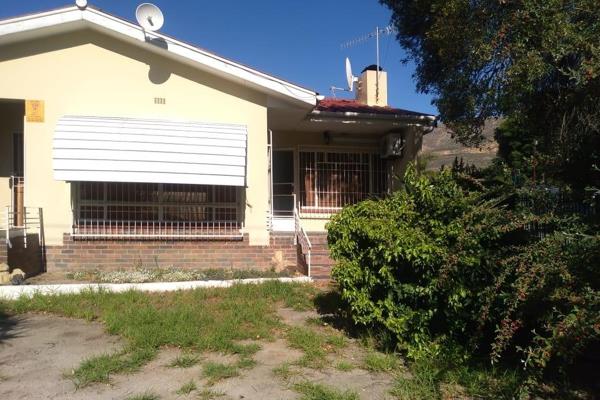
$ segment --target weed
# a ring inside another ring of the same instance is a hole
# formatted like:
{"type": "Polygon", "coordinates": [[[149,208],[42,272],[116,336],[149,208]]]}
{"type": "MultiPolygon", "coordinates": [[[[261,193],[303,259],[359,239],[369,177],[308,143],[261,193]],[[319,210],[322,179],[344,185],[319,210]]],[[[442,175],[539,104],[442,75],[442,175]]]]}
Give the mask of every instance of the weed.
{"type": "Polygon", "coordinates": [[[219,280],[231,280],[255,278],[269,278],[290,277],[289,273],[285,271],[280,272],[257,270],[252,269],[242,270],[211,269],[205,270],[184,270],[171,267],[165,268],[160,268],[157,263],[154,267],[148,268],[144,267],[141,262],[131,269],[114,271],[105,271],[101,270],[69,272],[64,275],[68,280],[89,281],[99,283],[134,283],[157,282],[194,281],[219,280]]]}
{"type": "Polygon", "coordinates": [[[160,398],[161,397],[156,394],[148,392],[145,393],[136,395],[128,397],[126,400],[159,400],[160,398]]]}
{"type": "Polygon", "coordinates": [[[239,355],[243,358],[247,358],[252,356],[262,348],[258,343],[244,344],[233,343],[229,350],[230,353],[239,355]]]}
{"type": "Polygon", "coordinates": [[[196,390],[197,390],[197,386],[193,380],[190,380],[190,381],[181,386],[176,392],[176,394],[181,395],[188,395],[192,392],[196,390]]]}
{"type": "Polygon", "coordinates": [[[255,360],[251,358],[243,357],[236,363],[236,366],[241,369],[249,369],[253,368],[256,364],[256,362],[255,360]]]}
{"type": "Polygon", "coordinates": [[[336,364],[335,368],[340,371],[345,372],[346,372],[350,371],[354,369],[354,365],[348,362],[344,361],[340,361],[336,364]]]}
{"type": "Polygon", "coordinates": [[[213,391],[209,389],[205,389],[198,393],[198,398],[201,400],[212,400],[220,398],[225,396],[225,394],[226,393],[213,391]]]}
{"type": "Polygon", "coordinates": [[[345,346],[346,342],[344,336],[333,334],[323,334],[307,328],[301,327],[293,327],[288,331],[287,338],[290,347],[302,350],[304,353],[303,357],[297,363],[303,367],[319,369],[324,368],[327,362],[326,357],[328,353],[332,353],[345,346]]]}
{"type": "Polygon", "coordinates": [[[307,325],[320,326],[326,326],[327,324],[323,322],[323,321],[321,318],[317,317],[307,317],[305,321],[307,325]]]}
{"type": "Polygon", "coordinates": [[[390,354],[381,353],[373,351],[369,351],[365,357],[363,361],[363,368],[369,371],[374,372],[389,372],[395,370],[398,366],[399,362],[397,356],[390,354]]]}
{"type": "Polygon", "coordinates": [[[239,375],[239,371],[237,366],[214,362],[209,362],[204,365],[203,370],[203,377],[207,379],[210,386],[221,380],[237,376],[239,375]]]}
{"type": "Polygon", "coordinates": [[[283,380],[287,381],[292,377],[299,374],[299,372],[294,370],[292,370],[290,363],[285,362],[278,367],[277,367],[272,370],[273,374],[283,380]]]}
{"type": "Polygon", "coordinates": [[[360,399],[357,393],[352,391],[348,391],[342,392],[324,385],[307,382],[303,382],[292,385],[294,390],[302,395],[301,400],[358,400],[360,399]]]}
{"type": "Polygon", "coordinates": [[[199,357],[195,355],[187,354],[183,354],[178,356],[169,364],[169,367],[185,368],[189,368],[195,365],[199,362],[199,357]]]}
{"type": "Polygon", "coordinates": [[[442,357],[435,357],[431,359],[417,360],[410,365],[411,377],[398,376],[392,393],[400,399],[415,400],[420,399],[461,398],[469,397],[476,398],[517,398],[519,377],[515,371],[501,373],[494,369],[481,366],[457,362],[450,362],[442,357]]]}
{"type": "Polygon", "coordinates": [[[117,373],[129,373],[137,371],[142,366],[154,357],[157,352],[153,349],[145,349],[141,348],[130,352],[123,351],[118,353],[101,355],[84,360],[79,367],[75,369],[70,377],[74,382],[75,386],[78,388],[84,387],[95,382],[108,382],[111,375],[117,373]]]}

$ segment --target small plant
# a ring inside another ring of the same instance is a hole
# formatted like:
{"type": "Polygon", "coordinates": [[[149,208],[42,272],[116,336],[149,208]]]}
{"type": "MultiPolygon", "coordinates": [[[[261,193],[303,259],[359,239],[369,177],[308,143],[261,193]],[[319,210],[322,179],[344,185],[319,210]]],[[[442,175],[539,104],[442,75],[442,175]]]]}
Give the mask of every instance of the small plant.
{"type": "Polygon", "coordinates": [[[105,271],[101,270],[69,272],[65,274],[66,279],[84,281],[89,281],[101,283],[135,283],[158,282],[196,281],[217,280],[231,280],[257,278],[269,278],[290,277],[289,272],[285,271],[279,272],[250,269],[238,270],[215,269],[197,270],[185,270],[171,267],[167,268],[162,268],[157,266],[150,268],[145,267],[140,264],[128,269],[113,271],[105,271]]]}
{"type": "Polygon", "coordinates": [[[214,391],[209,389],[205,389],[199,392],[198,393],[198,398],[201,400],[214,400],[225,396],[225,393],[221,392],[214,391]]]}
{"type": "Polygon", "coordinates": [[[81,388],[93,383],[104,383],[109,382],[110,376],[117,373],[128,373],[137,371],[142,366],[153,358],[157,352],[153,349],[147,349],[141,348],[129,353],[125,352],[96,356],[83,361],[79,367],[73,371],[69,377],[73,380],[76,387],[81,388]]]}
{"type": "Polygon", "coordinates": [[[160,398],[161,397],[156,394],[148,392],[145,393],[136,395],[128,397],[126,400],[159,400],[160,398]]]}
{"type": "Polygon", "coordinates": [[[398,361],[397,357],[391,354],[386,354],[373,351],[368,352],[363,361],[364,361],[363,367],[367,370],[373,372],[388,372],[392,371],[398,367],[398,361]]]}
{"type": "Polygon", "coordinates": [[[90,279],[89,278],[89,273],[86,271],[77,271],[73,272],[69,272],[65,274],[65,277],[70,280],[83,281],[90,279]]]}
{"type": "Polygon", "coordinates": [[[290,347],[302,350],[304,354],[302,358],[297,362],[301,366],[309,368],[321,369],[325,367],[327,363],[327,354],[332,353],[346,346],[346,342],[343,336],[336,334],[326,334],[320,333],[308,328],[298,327],[293,327],[288,331],[287,338],[290,347]]]}
{"type": "Polygon", "coordinates": [[[307,382],[293,384],[293,390],[301,394],[302,395],[301,400],[360,400],[360,398],[356,392],[350,391],[346,391],[342,392],[324,385],[307,382]]]}
{"type": "Polygon", "coordinates": [[[195,365],[199,362],[199,357],[195,355],[185,354],[184,354],[177,356],[169,365],[169,367],[185,368],[189,368],[195,365]]]}
{"type": "Polygon", "coordinates": [[[247,358],[252,356],[261,349],[260,345],[256,343],[244,344],[240,344],[234,343],[231,347],[230,352],[233,354],[237,354],[243,358],[247,358]]]}
{"type": "Polygon", "coordinates": [[[198,389],[194,381],[192,380],[191,380],[180,387],[176,392],[176,394],[181,395],[188,395],[192,392],[198,389]]]}
{"type": "Polygon", "coordinates": [[[309,317],[306,319],[306,323],[307,325],[320,326],[327,326],[327,323],[324,323],[322,319],[318,317],[309,317]]]}
{"type": "Polygon", "coordinates": [[[336,364],[335,368],[340,371],[345,372],[346,372],[350,371],[354,369],[354,365],[346,361],[340,361],[336,364]]]}
{"type": "Polygon", "coordinates": [[[272,370],[273,374],[278,377],[285,381],[287,381],[292,377],[299,374],[299,372],[292,369],[290,363],[285,362],[272,370]]]}
{"type": "Polygon", "coordinates": [[[210,386],[221,380],[239,376],[239,371],[237,366],[214,362],[207,362],[203,367],[203,377],[207,379],[210,386]]]}

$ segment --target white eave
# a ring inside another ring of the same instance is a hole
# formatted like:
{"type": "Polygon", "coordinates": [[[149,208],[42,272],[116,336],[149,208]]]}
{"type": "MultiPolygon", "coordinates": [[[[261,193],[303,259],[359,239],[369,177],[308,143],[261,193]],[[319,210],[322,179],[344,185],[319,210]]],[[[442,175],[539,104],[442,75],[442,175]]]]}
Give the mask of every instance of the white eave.
{"type": "Polygon", "coordinates": [[[224,58],[162,34],[154,32],[144,32],[140,26],[93,8],[89,6],[82,10],[75,6],[71,6],[57,10],[39,13],[0,21],[0,45],[74,30],[88,27],[170,57],[221,77],[244,85],[278,98],[296,103],[300,106],[315,106],[317,102],[317,93],[312,91],[224,58]],[[148,39],[164,41],[166,48],[159,47],[149,42],[148,39]]]}

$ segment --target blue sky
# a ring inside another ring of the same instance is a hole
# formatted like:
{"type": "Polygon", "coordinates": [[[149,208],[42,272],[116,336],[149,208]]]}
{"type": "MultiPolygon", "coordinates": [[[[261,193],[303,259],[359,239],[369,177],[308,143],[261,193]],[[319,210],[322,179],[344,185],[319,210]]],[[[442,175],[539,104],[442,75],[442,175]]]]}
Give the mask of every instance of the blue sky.
{"type": "MultiPolygon", "coordinates": [[[[344,61],[346,56],[350,57],[356,75],[367,65],[375,63],[375,44],[374,40],[343,50],[339,46],[346,41],[365,35],[379,26],[389,25],[391,13],[376,0],[306,0],[300,1],[278,0],[189,1],[153,0],[164,12],[166,21],[162,32],[234,60],[317,91],[327,96],[331,96],[330,85],[345,87],[344,61]]],[[[429,96],[417,93],[412,75],[414,70],[413,65],[403,65],[399,62],[405,55],[393,36],[381,39],[381,54],[382,66],[388,71],[389,103],[396,107],[437,114],[429,96]]],[[[1,1],[0,18],[55,8],[74,3],[67,0],[21,0],[17,1],[1,1]]],[[[108,12],[133,20],[136,7],[142,0],[94,0],[89,3],[108,12]]],[[[348,94],[338,92],[338,97],[348,97],[348,94]]]]}

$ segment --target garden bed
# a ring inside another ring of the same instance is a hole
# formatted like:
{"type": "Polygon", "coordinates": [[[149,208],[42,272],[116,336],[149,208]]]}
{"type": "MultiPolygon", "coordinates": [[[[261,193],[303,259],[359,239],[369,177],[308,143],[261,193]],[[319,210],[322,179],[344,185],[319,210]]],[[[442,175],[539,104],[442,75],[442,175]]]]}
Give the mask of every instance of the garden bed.
{"type": "Polygon", "coordinates": [[[26,283],[39,285],[54,284],[96,283],[101,284],[145,283],[162,282],[180,282],[251,279],[264,278],[287,278],[299,275],[289,271],[283,271],[248,269],[200,269],[154,268],[132,268],[124,270],[104,271],[100,269],[85,271],[50,272],[35,276],[27,279],[26,283]]]}

